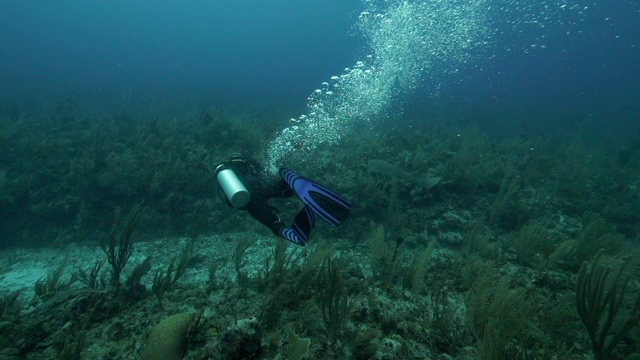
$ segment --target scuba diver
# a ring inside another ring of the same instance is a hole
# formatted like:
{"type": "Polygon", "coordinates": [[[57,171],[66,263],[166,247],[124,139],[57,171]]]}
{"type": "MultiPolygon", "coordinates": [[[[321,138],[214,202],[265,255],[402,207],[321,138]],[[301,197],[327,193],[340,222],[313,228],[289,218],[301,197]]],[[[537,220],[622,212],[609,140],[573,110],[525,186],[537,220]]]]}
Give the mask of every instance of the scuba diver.
{"type": "Polygon", "coordinates": [[[315,223],[316,214],[332,226],[336,227],[346,220],[350,212],[352,202],[331,190],[286,168],[280,168],[279,173],[279,178],[269,179],[267,173],[255,159],[244,158],[241,154],[233,154],[228,161],[217,165],[214,174],[219,186],[219,194],[221,198],[228,206],[247,211],[252,216],[261,223],[271,229],[276,236],[282,237],[297,245],[305,246],[315,223]],[[295,193],[305,205],[295,217],[290,227],[286,226],[279,217],[277,209],[267,202],[272,198],[291,198],[295,193]]]}

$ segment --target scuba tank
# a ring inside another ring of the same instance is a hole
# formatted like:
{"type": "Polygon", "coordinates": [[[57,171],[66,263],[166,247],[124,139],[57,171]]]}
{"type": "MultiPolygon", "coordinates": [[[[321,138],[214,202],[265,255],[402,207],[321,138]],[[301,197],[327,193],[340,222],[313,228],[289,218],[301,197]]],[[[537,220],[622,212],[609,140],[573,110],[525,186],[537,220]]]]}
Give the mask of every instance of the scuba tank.
{"type": "Polygon", "coordinates": [[[236,208],[241,208],[247,205],[250,199],[250,194],[233,170],[226,164],[219,164],[215,170],[214,175],[220,187],[223,191],[229,204],[236,208]]]}

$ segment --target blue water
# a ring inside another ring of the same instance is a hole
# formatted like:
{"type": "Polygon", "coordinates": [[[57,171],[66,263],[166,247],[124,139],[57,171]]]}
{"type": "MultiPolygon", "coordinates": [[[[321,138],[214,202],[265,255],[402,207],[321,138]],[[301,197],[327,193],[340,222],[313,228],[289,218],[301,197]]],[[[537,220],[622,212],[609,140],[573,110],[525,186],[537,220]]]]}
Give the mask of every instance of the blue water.
{"type": "Polygon", "coordinates": [[[265,96],[290,98],[303,103],[307,92],[334,70],[352,61],[358,40],[349,34],[353,16],[360,3],[352,0],[305,1],[192,1],[186,2],[164,1],[138,1],[80,2],[71,0],[51,1],[26,0],[0,3],[0,97],[22,98],[60,96],[83,96],[102,99],[121,95],[124,90],[144,100],[152,97],[180,101],[196,98],[214,98],[218,96],[247,98],[265,96]]]}
{"type": "MultiPolygon", "coordinates": [[[[467,98],[471,102],[486,101],[498,108],[514,110],[535,115],[535,121],[572,115],[603,122],[603,125],[619,124],[639,128],[640,121],[640,34],[637,30],[640,23],[640,4],[636,1],[621,0],[617,1],[546,1],[536,7],[539,14],[547,4],[556,7],[549,16],[549,20],[542,24],[519,24],[512,28],[508,22],[497,19],[493,21],[500,25],[495,41],[492,57],[476,61],[473,67],[465,72],[466,78],[450,91],[455,97],[467,98]],[[557,5],[576,4],[573,10],[568,6],[557,11],[557,5]]],[[[521,13],[514,17],[518,21],[525,18],[521,13]]]]}
{"type": "MultiPolygon", "coordinates": [[[[139,101],[166,100],[174,102],[224,99],[234,101],[276,101],[303,107],[312,91],[368,54],[366,35],[357,29],[358,15],[372,5],[370,1],[346,0],[300,1],[291,0],[226,2],[212,1],[139,1],[81,2],[68,0],[48,1],[2,1],[0,14],[0,96],[4,101],[51,100],[67,97],[107,104],[118,101],[125,93],[139,101]]],[[[640,6],[637,1],[624,0],[608,1],[549,0],[539,2],[486,0],[486,39],[467,51],[471,56],[468,60],[430,69],[420,75],[419,87],[404,94],[404,112],[418,114],[456,109],[455,116],[468,117],[480,108],[485,112],[515,117],[530,117],[529,121],[572,116],[626,128],[638,126],[640,111],[640,41],[637,29],[640,22],[640,6]]],[[[394,2],[378,1],[380,9],[394,2]]],[[[445,2],[455,5],[469,2],[452,0],[445,2]]]]}

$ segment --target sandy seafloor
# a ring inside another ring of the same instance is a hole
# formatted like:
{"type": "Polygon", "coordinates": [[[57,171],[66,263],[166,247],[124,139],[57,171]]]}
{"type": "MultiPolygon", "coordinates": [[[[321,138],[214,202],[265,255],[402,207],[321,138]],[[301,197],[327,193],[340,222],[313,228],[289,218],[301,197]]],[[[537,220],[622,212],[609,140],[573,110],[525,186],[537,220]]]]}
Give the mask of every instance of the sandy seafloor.
{"type": "MultiPolygon", "coordinates": [[[[15,249],[1,250],[0,271],[0,292],[11,291],[22,289],[25,295],[31,297],[35,295],[33,287],[36,281],[56,271],[60,266],[64,266],[65,272],[62,280],[69,279],[71,272],[75,272],[79,267],[87,271],[98,261],[106,259],[105,254],[97,243],[82,244],[72,243],[63,248],[15,249]]],[[[126,278],[127,270],[131,271],[134,265],[142,262],[149,254],[155,259],[162,259],[166,257],[168,261],[180,252],[180,245],[184,243],[185,239],[163,239],[152,241],[135,243],[132,255],[124,272],[123,278],[126,278]]],[[[200,269],[189,269],[182,280],[194,283],[199,282],[200,269]]],[[[150,283],[154,271],[150,271],[142,280],[143,284],[150,283]]],[[[153,262],[153,270],[159,269],[167,265],[157,260],[153,262]]]]}
{"type": "MultiPolygon", "coordinates": [[[[261,297],[253,290],[247,291],[238,284],[233,259],[237,238],[251,236],[254,241],[244,253],[242,271],[250,279],[264,277],[265,261],[272,255],[276,242],[285,240],[267,235],[245,232],[197,237],[195,242],[187,271],[165,295],[161,306],[151,291],[154,274],[158,271],[165,272],[172,259],[179,256],[189,238],[165,238],[147,241],[134,241],[132,254],[121,276],[121,283],[125,282],[132,270],[148,256],[152,256],[152,269],[139,281],[149,290],[142,301],[131,303],[131,308],[124,308],[89,326],[82,350],[82,358],[93,359],[125,359],[138,358],[151,329],[162,319],[177,313],[196,313],[203,309],[205,321],[218,323],[223,330],[239,320],[255,317],[263,306],[259,302],[266,302],[265,297],[261,297]],[[216,289],[210,293],[205,293],[209,280],[209,266],[216,261],[221,263],[215,274],[216,289]]],[[[35,298],[34,286],[37,281],[55,272],[60,266],[64,266],[64,274],[60,281],[65,281],[81,268],[88,273],[97,261],[106,260],[106,256],[96,241],[81,244],[71,243],[63,248],[5,249],[0,251],[0,294],[6,294],[18,290],[22,291],[20,295],[27,305],[23,310],[21,317],[32,317],[36,315],[40,320],[55,323],[57,316],[41,312],[43,307],[51,301],[43,302],[35,298]]],[[[342,249],[334,249],[331,257],[347,256],[353,264],[358,264],[364,276],[371,277],[371,272],[368,264],[371,253],[369,246],[363,245],[342,249]]],[[[55,358],[56,351],[48,339],[46,346],[19,357],[0,355],[0,359],[24,358],[28,359],[55,358]]],[[[314,252],[316,245],[326,240],[318,236],[305,248],[291,245],[286,248],[288,253],[306,250],[314,252]]],[[[77,323],[72,325],[70,320],[57,336],[70,339],[76,336],[77,323]]],[[[80,281],[76,281],[70,288],[87,289],[80,281]]],[[[221,335],[217,334],[209,339],[209,345],[217,343],[221,335]]],[[[106,261],[101,270],[107,274],[112,269],[106,261]]],[[[198,355],[187,352],[184,359],[195,359],[198,355]]],[[[331,243],[335,244],[346,240],[332,239],[331,243]]],[[[47,339],[55,338],[56,334],[51,334],[47,339]]],[[[218,345],[211,345],[216,349],[218,345]]]]}
{"type": "MultiPolygon", "coordinates": [[[[65,269],[62,280],[68,280],[72,273],[81,268],[87,271],[98,261],[107,259],[98,243],[77,244],[72,243],[63,248],[13,249],[0,250],[0,293],[23,290],[23,296],[31,298],[35,295],[34,288],[36,281],[54,272],[62,265],[65,269]]],[[[221,282],[237,280],[232,260],[236,244],[232,238],[245,234],[225,234],[198,238],[195,242],[192,257],[192,264],[178,282],[187,287],[206,287],[209,275],[208,270],[210,264],[215,260],[226,259],[216,272],[216,278],[221,282]]],[[[150,290],[154,272],[166,269],[172,258],[179,256],[188,239],[184,238],[165,238],[151,241],[134,242],[132,254],[122,275],[123,282],[135,266],[143,262],[147,256],[152,256],[152,268],[140,281],[150,290]]],[[[269,256],[276,241],[285,241],[280,238],[255,236],[255,242],[247,250],[245,254],[246,262],[242,269],[251,278],[259,276],[264,267],[263,260],[269,256]]],[[[291,246],[289,252],[303,249],[291,246]]],[[[103,270],[110,269],[109,264],[105,262],[103,270]]]]}

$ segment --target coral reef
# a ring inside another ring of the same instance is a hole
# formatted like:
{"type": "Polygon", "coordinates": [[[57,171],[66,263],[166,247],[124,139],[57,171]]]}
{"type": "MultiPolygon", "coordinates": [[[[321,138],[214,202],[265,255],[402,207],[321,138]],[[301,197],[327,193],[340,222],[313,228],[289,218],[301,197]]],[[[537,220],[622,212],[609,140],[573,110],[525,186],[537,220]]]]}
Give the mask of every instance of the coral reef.
{"type": "MultiPolygon", "coordinates": [[[[408,128],[390,125],[382,135],[368,141],[346,139],[343,147],[316,149],[323,156],[289,165],[298,171],[338,190],[356,204],[349,219],[339,230],[318,223],[307,247],[297,247],[277,238],[246,215],[219,203],[212,166],[235,150],[258,158],[276,121],[258,122],[251,110],[231,112],[214,106],[174,114],[156,109],[139,114],[125,109],[107,117],[84,113],[67,100],[47,114],[0,115],[7,127],[0,135],[0,216],[3,252],[0,267],[0,358],[179,359],[530,359],[639,358],[638,298],[640,219],[640,169],[635,142],[622,153],[582,134],[549,133],[523,136],[516,131],[495,136],[472,127],[461,128],[446,122],[408,128]],[[442,177],[441,182],[429,189],[407,180],[366,172],[369,159],[381,159],[416,176],[442,177]],[[121,220],[118,209],[134,209],[121,220]]],[[[294,198],[274,202],[287,220],[301,207],[294,198]]]]}
{"type": "Polygon", "coordinates": [[[181,360],[183,357],[187,342],[187,333],[191,322],[193,318],[192,314],[181,313],[168,317],[153,327],[140,355],[142,360],[181,360]]]}

